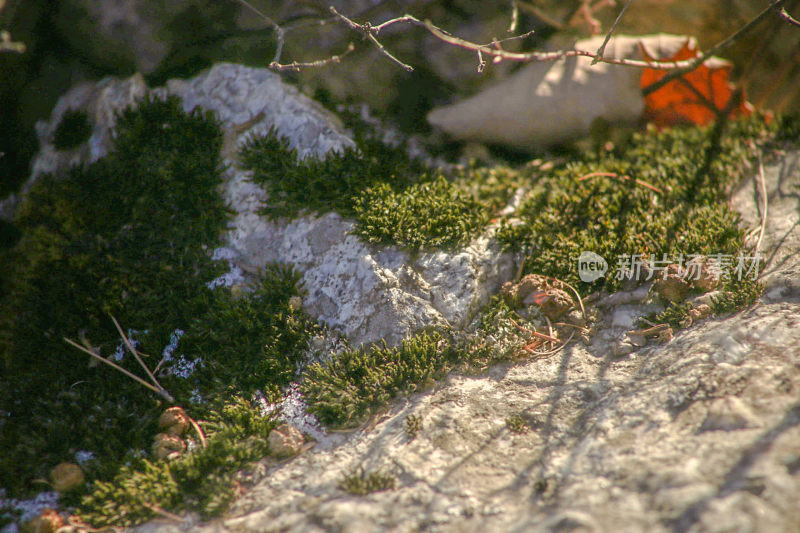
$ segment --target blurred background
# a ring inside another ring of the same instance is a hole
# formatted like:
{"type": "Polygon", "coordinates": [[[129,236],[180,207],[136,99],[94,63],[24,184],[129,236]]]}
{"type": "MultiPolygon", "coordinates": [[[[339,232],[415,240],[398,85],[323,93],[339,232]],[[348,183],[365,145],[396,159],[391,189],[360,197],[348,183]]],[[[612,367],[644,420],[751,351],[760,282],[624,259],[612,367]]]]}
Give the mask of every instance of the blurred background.
{"type": "MultiPolygon", "coordinates": [[[[17,189],[28,176],[30,159],[38,148],[33,125],[48,115],[59,96],[76,83],[108,76],[128,76],[140,71],[150,86],[162,86],[169,77],[190,77],[218,60],[265,67],[272,60],[277,40],[269,23],[236,0],[0,0],[0,29],[9,32],[6,41],[23,43],[25,52],[0,51],[0,153],[0,199],[17,189]]],[[[396,57],[416,68],[409,74],[331,16],[329,5],[358,22],[380,23],[408,12],[471,41],[485,43],[534,30],[534,35],[506,44],[510,51],[567,47],[576,39],[590,36],[591,25],[584,15],[585,0],[519,0],[516,33],[508,33],[512,11],[512,0],[489,2],[482,0],[250,0],[253,6],[280,24],[286,32],[282,62],[317,60],[342,52],[352,40],[357,49],[338,65],[281,74],[285,80],[331,108],[338,104],[367,103],[375,114],[406,133],[429,133],[425,116],[430,109],[471,94],[508,76],[521,65],[507,62],[488,66],[483,74],[477,72],[477,59],[472,52],[446,45],[419,28],[397,24],[381,34],[381,41],[396,57]]],[[[758,107],[786,113],[800,111],[800,30],[772,15],[752,30],[723,55],[735,64],[734,79],[744,86],[749,100],[758,107]]],[[[634,0],[619,25],[617,33],[642,34],[665,32],[695,36],[704,50],[728,36],[768,6],[770,0],[634,0]]],[[[609,28],[625,1],[592,0],[589,4],[604,33],[609,28]]],[[[800,18],[800,0],[789,0],[784,7],[796,18],[800,18]]]]}

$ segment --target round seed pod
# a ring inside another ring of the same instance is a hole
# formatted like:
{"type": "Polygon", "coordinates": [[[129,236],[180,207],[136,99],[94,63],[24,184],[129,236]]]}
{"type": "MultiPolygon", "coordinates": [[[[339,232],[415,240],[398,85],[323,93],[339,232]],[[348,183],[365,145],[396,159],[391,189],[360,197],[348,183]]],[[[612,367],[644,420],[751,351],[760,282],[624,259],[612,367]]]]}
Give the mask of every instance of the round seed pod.
{"type": "Polygon", "coordinates": [[[82,470],[77,464],[69,462],[62,462],[53,468],[50,472],[50,476],[53,487],[58,492],[63,493],[83,484],[85,480],[85,476],[82,470]]]}
{"type": "Polygon", "coordinates": [[[165,428],[168,434],[180,437],[190,425],[189,418],[185,412],[181,407],[171,407],[164,411],[159,418],[158,422],[160,427],[165,428]]]}
{"type": "Polygon", "coordinates": [[[185,451],[186,447],[185,441],[179,437],[168,433],[160,433],[155,436],[153,445],[152,446],[152,452],[154,457],[159,460],[164,459],[170,456],[179,455],[185,451]]]}

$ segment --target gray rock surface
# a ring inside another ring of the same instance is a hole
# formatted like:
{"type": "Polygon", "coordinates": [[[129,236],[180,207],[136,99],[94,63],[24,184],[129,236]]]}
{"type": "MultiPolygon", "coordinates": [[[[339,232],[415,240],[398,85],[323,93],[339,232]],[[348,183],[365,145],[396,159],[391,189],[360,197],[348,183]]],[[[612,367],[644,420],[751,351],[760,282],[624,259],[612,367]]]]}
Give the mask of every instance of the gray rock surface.
{"type": "MultiPolygon", "coordinates": [[[[139,75],[123,80],[108,79],[74,88],[60,99],[49,122],[39,122],[37,129],[42,148],[34,160],[34,174],[22,190],[28,190],[41,173],[61,171],[79,162],[95,160],[108,152],[115,113],[151,92],[162,97],[168,94],[180,97],[187,112],[197,106],[215,112],[224,129],[223,156],[227,167],[224,194],[235,215],[227,235],[227,245],[215,255],[228,260],[243,276],[229,276],[230,280],[252,279],[269,261],[293,264],[302,272],[306,294],[302,304],[314,317],[345,334],[354,345],[384,340],[393,345],[418,329],[430,325],[464,326],[496,290],[514,274],[512,256],[501,253],[490,236],[482,236],[459,251],[423,253],[412,261],[408,253],[394,248],[369,247],[349,233],[354,224],[334,213],[302,216],[296,219],[269,222],[257,214],[268,198],[262,189],[248,180],[248,173],[237,167],[236,150],[249,136],[263,134],[272,127],[296,149],[300,157],[318,157],[353,144],[334,115],[281,80],[280,76],[267,70],[228,64],[219,64],[189,80],[170,80],[165,87],[149,90],[139,75]],[[52,145],[52,136],[66,109],[86,109],[93,125],[93,135],[85,145],[69,152],[58,152],[52,145]]],[[[10,199],[0,210],[7,217],[12,215],[16,199],[10,199]]]]}
{"type": "MultiPolygon", "coordinates": [[[[189,528],[195,532],[450,531],[552,532],[556,531],[697,532],[792,532],[800,530],[800,313],[800,295],[795,288],[800,234],[797,230],[800,153],[795,152],[766,170],[770,214],[761,250],[775,259],[764,279],[769,290],[756,306],[723,319],[708,320],[680,333],[667,345],[648,346],[621,358],[577,342],[551,357],[500,365],[479,376],[452,375],[434,389],[399,402],[362,429],[321,444],[287,464],[272,468],[221,520],[189,528]],[[339,480],[359,467],[390,472],[397,477],[397,489],[358,497],[338,489],[339,480]],[[421,417],[423,427],[414,440],[405,433],[405,418],[412,414],[421,417]],[[523,432],[511,431],[505,419],[521,416],[523,432]]],[[[749,223],[758,222],[752,188],[746,183],[735,199],[749,223]]],[[[138,531],[163,531],[153,523],[138,531]]]]}

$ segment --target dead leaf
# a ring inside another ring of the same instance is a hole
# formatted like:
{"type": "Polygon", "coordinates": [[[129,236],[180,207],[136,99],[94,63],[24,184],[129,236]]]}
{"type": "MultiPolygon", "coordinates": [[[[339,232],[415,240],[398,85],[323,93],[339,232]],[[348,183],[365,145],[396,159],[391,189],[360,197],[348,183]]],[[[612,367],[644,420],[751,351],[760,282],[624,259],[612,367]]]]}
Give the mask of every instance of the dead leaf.
{"type": "MultiPolygon", "coordinates": [[[[731,63],[719,58],[712,57],[696,69],[670,82],[645,97],[645,105],[644,118],[657,126],[662,127],[683,124],[705,125],[713,121],[726,110],[730,109],[730,116],[748,115],[753,111],[753,107],[746,101],[743,94],[736,91],[734,86],[730,81],[730,74],[733,67],[731,63]],[[739,103],[731,102],[732,98],[739,98],[739,103]]],[[[657,55],[650,51],[645,43],[640,44],[642,58],[648,62],[661,61],[679,61],[693,59],[700,55],[695,39],[687,38],[682,47],[672,57],[656,59],[657,55]]],[[[642,89],[656,82],[670,71],[645,68],[642,73],[640,83],[642,89]]]]}

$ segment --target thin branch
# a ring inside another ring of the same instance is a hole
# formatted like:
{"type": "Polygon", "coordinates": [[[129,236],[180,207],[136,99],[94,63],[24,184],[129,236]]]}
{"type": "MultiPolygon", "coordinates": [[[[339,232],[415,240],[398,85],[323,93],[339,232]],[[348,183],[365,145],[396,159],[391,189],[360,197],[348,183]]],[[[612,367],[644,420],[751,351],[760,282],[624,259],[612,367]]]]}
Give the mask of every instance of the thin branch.
{"type": "Polygon", "coordinates": [[[535,330],[531,330],[522,326],[515,321],[509,317],[509,321],[516,327],[522,331],[527,333],[539,339],[545,340],[550,342],[557,343],[561,341],[557,338],[552,336],[546,335],[535,330]]]}
{"type": "Polygon", "coordinates": [[[164,389],[158,389],[149,383],[109,360],[96,354],[68,338],[64,337],[63,340],[74,347],[100,361],[111,366],[112,367],[138,382],[149,389],[165,398],[168,402],[174,402],[174,400],[164,389]]]}
{"type": "MultiPolygon", "coordinates": [[[[370,23],[360,24],[356,23],[340,13],[331,5],[329,10],[353,30],[361,32],[378,48],[380,52],[387,56],[391,60],[396,63],[408,72],[414,71],[413,67],[401,61],[391,54],[375,36],[388,23],[373,27],[370,23]]],[[[400,19],[394,19],[388,22],[400,21],[400,19]]],[[[414,18],[408,15],[405,17],[414,18]]]]}
{"type": "Polygon", "coordinates": [[[758,174],[759,194],[762,198],[763,205],[761,215],[761,221],[759,235],[755,247],[755,254],[758,256],[761,244],[764,234],[767,220],[768,198],[765,181],[764,171],[762,159],[760,151],[759,150],[758,155],[759,172],[758,174]]]}
{"type": "MultiPolygon", "coordinates": [[[[609,172],[593,172],[580,177],[577,181],[584,181],[591,178],[598,177],[610,177],[630,181],[630,177],[626,175],[621,176],[615,173],[609,172]]],[[[647,188],[655,192],[664,195],[663,191],[656,187],[648,183],[638,179],[635,179],[634,182],[639,185],[647,188]]]]}
{"type": "MultiPolygon", "coordinates": [[[[759,14],[729,37],[718,43],[704,53],[692,60],[688,61],[688,65],[679,67],[667,74],[657,81],[642,89],[643,96],[646,96],[659,89],[671,81],[697,68],[712,56],[718,54],[732,45],[743,35],[759,23],[769,15],[773,9],[780,7],[787,0],[776,0],[759,14]]],[[[653,67],[657,64],[653,62],[653,67]]]]}
{"type": "Polygon", "coordinates": [[[24,53],[26,50],[26,45],[22,42],[15,42],[11,40],[11,36],[9,32],[5,30],[0,30],[0,52],[9,52],[24,53]]]}
{"type": "MultiPolygon", "coordinates": [[[[613,33],[620,21],[624,13],[631,4],[633,0],[627,0],[608,32],[602,44],[597,51],[597,55],[601,57],[604,55],[605,48],[610,40],[613,33]]],[[[592,65],[596,64],[599,60],[595,59],[592,61],[592,65]]]]}
{"type": "Polygon", "coordinates": [[[518,24],[518,20],[519,10],[516,0],[511,0],[512,7],[512,11],[510,24],[507,33],[514,33],[516,30],[518,24]]]}
{"type": "Polygon", "coordinates": [[[129,340],[125,335],[123,330],[116,319],[113,315],[109,315],[113,322],[124,343],[140,365],[143,368],[150,379],[154,386],[163,391],[164,389],[160,384],[144,362],[143,361],[129,340]]]}
{"type": "Polygon", "coordinates": [[[276,51],[270,66],[273,64],[279,64],[284,44],[284,30],[272,19],[256,8],[246,0],[236,0],[258,15],[271,25],[276,34],[277,43],[276,44],[276,51]]]}
{"type": "MultiPolygon", "coordinates": [[[[795,26],[800,27],[800,21],[792,17],[787,11],[785,7],[781,7],[778,11],[779,17],[786,21],[795,26]]],[[[779,2],[772,1],[772,7],[777,10],[779,2]]]]}
{"type": "Polygon", "coordinates": [[[340,63],[342,59],[354,50],[354,45],[351,41],[345,51],[340,54],[331,56],[325,59],[308,62],[298,62],[294,61],[288,64],[280,64],[273,61],[269,66],[270,69],[280,72],[290,70],[299,72],[302,68],[315,67],[322,67],[327,65],[340,63]]]}

